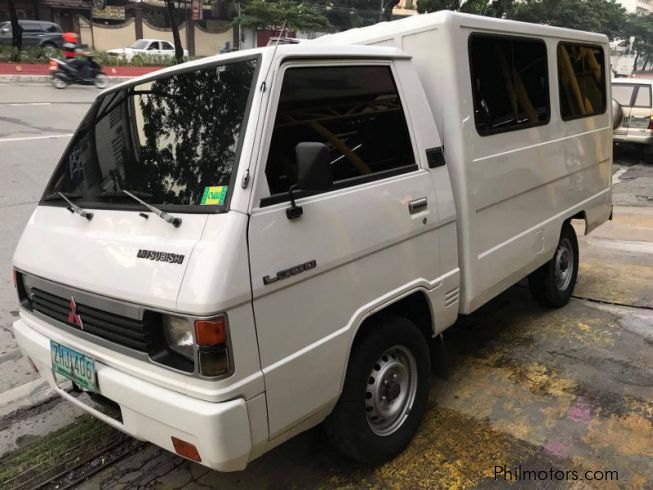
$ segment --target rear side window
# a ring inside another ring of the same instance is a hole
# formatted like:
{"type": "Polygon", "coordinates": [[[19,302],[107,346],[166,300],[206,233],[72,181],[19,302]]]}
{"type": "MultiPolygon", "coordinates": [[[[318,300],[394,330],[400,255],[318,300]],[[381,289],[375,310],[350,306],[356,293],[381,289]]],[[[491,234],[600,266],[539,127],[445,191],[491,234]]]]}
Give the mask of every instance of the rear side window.
{"type": "Polygon", "coordinates": [[[651,108],[651,87],[648,85],[639,85],[634,105],[634,107],[645,108],[651,108]]]}
{"type": "Polygon", "coordinates": [[[39,23],[31,22],[21,22],[20,24],[23,28],[24,32],[42,32],[43,30],[43,25],[39,23]]]}
{"type": "Polygon", "coordinates": [[[621,83],[617,84],[612,84],[612,97],[622,106],[629,107],[631,104],[635,89],[636,88],[634,84],[624,84],[621,83]]]}
{"type": "Polygon", "coordinates": [[[263,205],[286,200],[288,188],[296,182],[295,146],[301,142],[322,142],[329,149],[335,189],[345,187],[410,171],[417,169],[404,113],[391,70],[389,66],[327,66],[288,68],[285,73],[266,168],[266,175],[271,195],[278,197],[271,200],[264,200],[263,205]]]}
{"type": "Polygon", "coordinates": [[[470,38],[469,47],[475,122],[478,133],[483,136],[541,125],[548,123],[550,115],[547,56],[546,46],[542,40],[488,35],[473,34],[470,38]]]}
{"type": "Polygon", "coordinates": [[[54,33],[62,32],[58,25],[54,24],[49,24],[51,25],[47,26],[47,32],[54,33]]]}
{"type": "Polygon", "coordinates": [[[557,51],[557,59],[561,114],[562,120],[567,120],[591,116],[604,113],[606,109],[606,98],[605,65],[603,49],[597,46],[569,43],[559,43],[557,51]]]}

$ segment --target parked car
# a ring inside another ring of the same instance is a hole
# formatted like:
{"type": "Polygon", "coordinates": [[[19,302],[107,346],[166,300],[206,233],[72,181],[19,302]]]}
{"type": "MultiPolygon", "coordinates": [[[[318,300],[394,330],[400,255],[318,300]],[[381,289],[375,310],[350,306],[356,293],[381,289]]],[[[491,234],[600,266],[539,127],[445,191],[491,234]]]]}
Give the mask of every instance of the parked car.
{"type": "MultiPolygon", "coordinates": [[[[19,20],[19,23],[23,29],[22,39],[24,48],[31,47],[38,47],[56,49],[62,49],[63,41],[63,33],[61,27],[53,22],[30,20],[19,20]]],[[[5,22],[0,25],[0,45],[12,45],[12,29],[11,22],[5,22]]]]}
{"type": "MultiPolygon", "coordinates": [[[[120,56],[125,58],[129,62],[140,57],[147,55],[153,55],[175,57],[175,49],[173,44],[165,40],[149,39],[139,39],[125,48],[110,49],[105,52],[108,54],[114,56],[120,56]]],[[[188,50],[184,49],[184,57],[188,57],[188,50]]]]}
{"type": "Polygon", "coordinates": [[[332,443],[350,458],[374,465],[396,456],[410,443],[427,409],[431,370],[431,343],[462,314],[470,314],[526,276],[534,298],[546,307],[562,307],[571,299],[579,268],[579,248],[572,220],[581,220],[588,234],[612,215],[612,134],[607,36],[541,25],[442,11],[329,35],[317,40],[229,53],[172,67],[118,85],[100,94],[72,137],[19,241],[13,260],[20,316],[13,325],[17,344],[59,395],[114,427],[214,469],[233,472],[297,434],[323,422],[332,443]],[[99,407],[60,388],[70,378],[78,391],[90,391],[99,407]]]}
{"type": "Polygon", "coordinates": [[[612,79],[612,96],[621,106],[623,113],[623,118],[620,125],[614,131],[614,143],[621,144],[635,145],[643,149],[649,151],[653,149],[653,99],[652,94],[653,80],[649,79],[626,78],[612,79]]]}

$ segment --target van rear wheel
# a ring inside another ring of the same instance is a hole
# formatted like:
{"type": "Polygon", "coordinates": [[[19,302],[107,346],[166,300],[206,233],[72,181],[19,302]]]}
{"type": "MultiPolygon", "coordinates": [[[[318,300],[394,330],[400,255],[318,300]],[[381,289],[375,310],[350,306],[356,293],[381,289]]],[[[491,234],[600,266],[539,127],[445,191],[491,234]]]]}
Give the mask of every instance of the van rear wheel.
{"type": "Polygon", "coordinates": [[[342,453],[352,459],[365,464],[378,464],[393,458],[405,448],[413,437],[425,412],[430,384],[430,360],[428,347],[424,335],[413,323],[403,317],[385,316],[355,345],[352,351],[343,390],[335,409],[325,422],[325,428],[331,442],[342,453]]]}
{"type": "Polygon", "coordinates": [[[579,253],[576,232],[568,221],[563,226],[559,242],[555,252],[553,258],[541,267],[529,275],[529,286],[534,299],[544,306],[556,308],[566,305],[570,299],[576,283],[579,265],[579,253]]]}

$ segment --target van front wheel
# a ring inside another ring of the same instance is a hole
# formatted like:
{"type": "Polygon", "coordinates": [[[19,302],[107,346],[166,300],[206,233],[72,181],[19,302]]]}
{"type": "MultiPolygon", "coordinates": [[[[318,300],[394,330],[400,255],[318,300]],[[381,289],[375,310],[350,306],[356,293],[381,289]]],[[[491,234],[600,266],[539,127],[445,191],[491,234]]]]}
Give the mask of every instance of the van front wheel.
{"type": "Polygon", "coordinates": [[[410,320],[396,316],[385,316],[353,347],[343,390],[335,409],[325,422],[325,429],[333,445],[341,452],[352,459],[365,464],[378,464],[393,458],[406,447],[414,435],[425,412],[430,383],[430,358],[425,336],[410,320]]]}
{"type": "Polygon", "coordinates": [[[553,258],[541,267],[529,275],[529,287],[534,298],[543,306],[556,308],[566,305],[570,299],[576,283],[579,265],[579,255],[577,238],[574,229],[568,221],[563,226],[559,242],[555,252],[553,258]]]}

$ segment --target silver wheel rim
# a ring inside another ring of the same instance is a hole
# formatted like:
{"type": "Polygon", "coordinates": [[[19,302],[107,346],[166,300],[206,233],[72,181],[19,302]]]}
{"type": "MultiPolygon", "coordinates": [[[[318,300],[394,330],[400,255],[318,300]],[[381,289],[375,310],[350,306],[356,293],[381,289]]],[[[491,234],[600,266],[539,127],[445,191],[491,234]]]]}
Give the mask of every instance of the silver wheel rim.
{"type": "Polygon", "coordinates": [[[368,377],[366,389],[365,402],[366,417],[369,426],[374,433],[380,436],[389,436],[398,430],[410,414],[417,390],[417,365],[413,354],[405,347],[397,345],[386,350],[377,360],[368,377]]]}
{"type": "Polygon", "coordinates": [[[556,286],[559,291],[565,291],[571,283],[573,270],[575,266],[573,250],[571,242],[568,238],[564,238],[560,243],[556,251],[555,258],[555,280],[556,286]]]}
{"type": "Polygon", "coordinates": [[[104,75],[97,75],[95,81],[95,85],[99,88],[104,88],[108,85],[108,80],[106,76],[104,75]]]}
{"type": "Polygon", "coordinates": [[[56,88],[64,88],[68,85],[67,84],[65,81],[58,77],[55,77],[53,81],[54,84],[56,88]]]}

